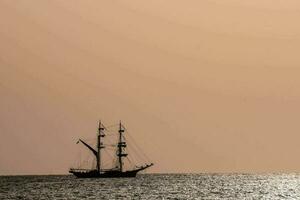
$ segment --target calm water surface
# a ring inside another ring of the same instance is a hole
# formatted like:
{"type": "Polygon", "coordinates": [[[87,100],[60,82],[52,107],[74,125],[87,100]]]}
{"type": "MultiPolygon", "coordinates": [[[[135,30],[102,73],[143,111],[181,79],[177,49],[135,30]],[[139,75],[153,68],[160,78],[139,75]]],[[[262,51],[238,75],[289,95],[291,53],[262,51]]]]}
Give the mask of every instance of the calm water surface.
{"type": "Polygon", "coordinates": [[[0,176],[0,199],[26,199],[30,200],[37,199],[66,199],[70,200],[75,199],[273,199],[300,199],[300,174],[262,174],[258,175],[250,174],[154,174],[142,174],[135,178],[113,179],[78,179],[72,176],[0,176]]]}

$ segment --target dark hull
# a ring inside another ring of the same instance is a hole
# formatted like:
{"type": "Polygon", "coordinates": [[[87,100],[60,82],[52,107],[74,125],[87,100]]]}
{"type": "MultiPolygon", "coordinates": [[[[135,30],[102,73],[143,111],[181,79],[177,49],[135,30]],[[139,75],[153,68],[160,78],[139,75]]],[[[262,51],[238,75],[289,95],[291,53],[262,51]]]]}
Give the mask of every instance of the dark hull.
{"type": "Polygon", "coordinates": [[[121,178],[136,177],[137,173],[150,167],[154,164],[152,163],[144,166],[141,166],[140,168],[132,170],[122,172],[117,170],[113,170],[101,171],[101,173],[100,173],[96,170],[92,170],[76,169],[72,168],[68,171],[77,177],[80,178],[121,178]]]}
{"type": "Polygon", "coordinates": [[[132,177],[136,177],[138,170],[135,170],[131,171],[127,171],[123,172],[117,171],[106,171],[108,172],[99,173],[96,171],[89,171],[85,172],[81,171],[70,171],[72,174],[79,178],[121,178],[132,177]]]}

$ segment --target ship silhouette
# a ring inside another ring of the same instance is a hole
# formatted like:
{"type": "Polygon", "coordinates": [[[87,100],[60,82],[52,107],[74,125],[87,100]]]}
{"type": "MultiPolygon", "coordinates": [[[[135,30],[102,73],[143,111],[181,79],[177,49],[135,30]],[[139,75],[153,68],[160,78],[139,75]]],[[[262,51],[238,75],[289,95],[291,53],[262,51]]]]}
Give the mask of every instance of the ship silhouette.
{"type": "Polygon", "coordinates": [[[103,141],[106,136],[106,127],[99,120],[99,124],[97,136],[97,142],[96,149],[80,138],[77,143],[81,143],[95,156],[96,160],[96,168],[94,169],[74,168],[70,168],[69,172],[79,178],[109,178],[136,177],[137,173],[146,169],[154,165],[151,163],[146,163],[140,166],[135,166],[134,168],[125,170],[124,167],[123,159],[129,155],[126,153],[127,142],[126,141],[125,132],[126,130],[124,126],[121,122],[117,125],[119,126],[118,131],[118,141],[113,145],[110,144],[109,146],[115,146],[116,149],[115,154],[115,158],[116,162],[114,167],[106,169],[102,167],[102,159],[101,152],[106,146],[103,141]]]}

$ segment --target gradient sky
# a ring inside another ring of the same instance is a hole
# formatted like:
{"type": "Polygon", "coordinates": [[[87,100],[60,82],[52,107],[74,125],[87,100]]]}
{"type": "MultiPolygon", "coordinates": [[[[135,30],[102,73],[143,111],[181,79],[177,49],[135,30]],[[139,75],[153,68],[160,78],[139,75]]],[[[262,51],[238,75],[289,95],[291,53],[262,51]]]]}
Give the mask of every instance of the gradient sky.
{"type": "Polygon", "coordinates": [[[30,0],[22,1],[0,0],[0,174],[43,174],[66,173],[76,158],[76,140],[80,137],[95,137],[98,118],[108,125],[122,119],[136,140],[156,165],[147,172],[238,172],[299,171],[300,165],[300,2],[296,0],[228,0],[224,1],[210,0],[175,1],[171,0],[132,1],[118,0],[109,1],[81,0],[64,1],[56,0],[30,0]]]}

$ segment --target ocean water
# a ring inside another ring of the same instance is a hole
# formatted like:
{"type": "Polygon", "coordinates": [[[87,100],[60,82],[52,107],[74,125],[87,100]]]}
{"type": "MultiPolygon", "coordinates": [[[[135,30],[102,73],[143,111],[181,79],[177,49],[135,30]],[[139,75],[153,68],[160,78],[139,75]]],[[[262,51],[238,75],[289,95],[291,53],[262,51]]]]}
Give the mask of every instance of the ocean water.
{"type": "Polygon", "coordinates": [[[140,174],[136,178],[108,179],[78,179],[71,175],[51,176],[4,176],[0,177],[0,199],[26,199],[30,200],[39,199],[68,199],[66,200],[79,199],[269,199],[273,200],[280,199],[300,199],[300,174],[206,174],[140,174]]]}

